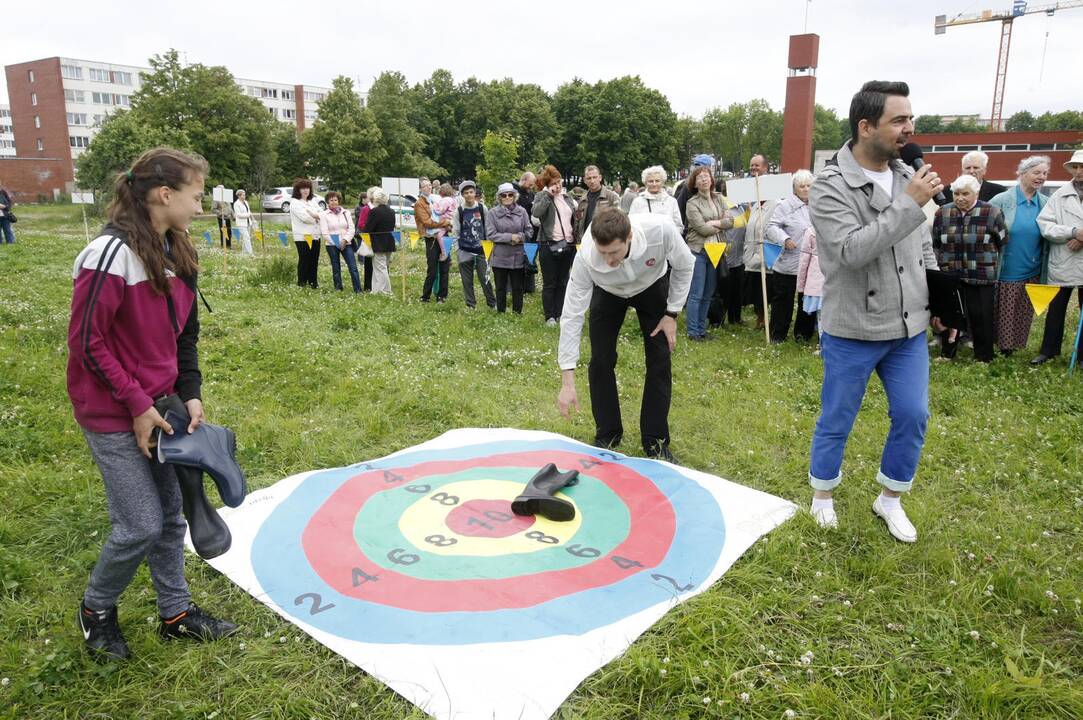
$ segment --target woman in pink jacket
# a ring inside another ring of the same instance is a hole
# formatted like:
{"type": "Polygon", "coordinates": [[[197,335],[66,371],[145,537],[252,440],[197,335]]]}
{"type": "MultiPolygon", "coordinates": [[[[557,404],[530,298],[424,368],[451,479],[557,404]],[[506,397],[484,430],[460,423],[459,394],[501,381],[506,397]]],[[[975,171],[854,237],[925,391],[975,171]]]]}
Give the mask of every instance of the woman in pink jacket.
{"type": "Polygon", "coordinates": [[[362,290],[356,262],[354,239],[354,226],[352,214],[341,206],[341,194],[336,191],[331,191],[326,194],[327,210],[320,213],[319,222],[321,236],[326,239],[326,245],[332,268],[334,288],[339,291],[343,290],[340,257],[345,257],[354,292],[359,294],[362,290]]]}
{"type": "Polygon", "coordinates": [[[823,295],[824,277],[819,264],[815,230],[810,226],[806,231],[800,245],[801,249],[797,282],[797,291],[803,294],[802,309],[805,313],[816,316],[816,324],[822,334],[819,315],[822,305],[823,295]]]}

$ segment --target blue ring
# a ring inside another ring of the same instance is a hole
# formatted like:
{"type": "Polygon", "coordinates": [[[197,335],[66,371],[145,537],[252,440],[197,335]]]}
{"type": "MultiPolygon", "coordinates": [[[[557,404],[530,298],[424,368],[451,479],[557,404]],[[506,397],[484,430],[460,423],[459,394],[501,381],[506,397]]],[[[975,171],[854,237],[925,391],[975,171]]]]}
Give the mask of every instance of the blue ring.
{"type": "Polygon", "coordinates": [[[708,578],[722,551],[725,540],[725,522],[715,499],[705,488],[663,464],[557,440],[487,443],[451,449],[417,451],[367,463],[315,473],[304,480],[266,519],[253,541],[251,562],[255,576],[269,599],[298,620],[345,639],[369,643],[449,645],[529,640],[563,634],[580,635],[620,620],[678,594],[674,586],[665,579],[654,579],[652,575],[667,576],[682,586],[692,585],[691,592],[708,578]],[[617,462],[649,478],[668,497],[676,517],[676,531],[668,553],[658,567],[637,569],[617,583],[573,593],[526,609],[468,612],[422,612],[396,608],[346,596],[328,586],[309,565],[301,543],[302,532],[313,515],[345,481],[357,474],[359,465],[386,470],[436,460],[465,460],[480,456],[555,449],[617,462]],[[311,616],[294,599],[309,591],[319,593],[322,606],[333,603],[335,607],[311,616]]]}

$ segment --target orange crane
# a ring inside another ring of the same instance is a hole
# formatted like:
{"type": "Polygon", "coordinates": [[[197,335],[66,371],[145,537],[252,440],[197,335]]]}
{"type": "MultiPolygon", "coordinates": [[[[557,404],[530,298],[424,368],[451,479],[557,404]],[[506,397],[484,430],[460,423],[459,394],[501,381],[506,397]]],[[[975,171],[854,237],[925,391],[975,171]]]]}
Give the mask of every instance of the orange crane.
{"type": "Polygon", "coordinates": [[[987,10],[974,14],[959,14],[948,20],[946,15],[936,16],[934,22],[935,35],[945,34],[948,27],[987,22],[1000,21],[1002,26],[990,126],[990,130],[997,131],[1002,129],[1003,98],[1006,80],[1010,45],[1013,22],[1016,18],[1031,14],[1042,13],[1051,16],[1058,10],[1074,8],[1083,6],[1083,0],[1074,0],[1036,5],[1030,8],[1025,0],[1013,0],[1012,10],[1005,12],[996,12],[987,10]]]}

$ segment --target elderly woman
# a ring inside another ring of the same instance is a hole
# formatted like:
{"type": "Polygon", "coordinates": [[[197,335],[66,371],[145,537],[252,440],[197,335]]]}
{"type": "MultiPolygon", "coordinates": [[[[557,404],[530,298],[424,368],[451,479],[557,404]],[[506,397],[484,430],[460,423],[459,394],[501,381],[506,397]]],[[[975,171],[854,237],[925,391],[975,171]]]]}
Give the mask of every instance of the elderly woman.
{"type": "MultiPolygon", "coordinates": [[[[779,203],[767,222],[765,242],[781,246],[781,251],[773,266],[769,283],[770,327],[771,343],[776,344],[786,341],[794,312],[794,304],[801,253],[801,242],[807,230],[812,227],[808,207],[809,193],[814,177],[810,171],[802,169],[794,173],[792,183],[794,194],[779,203]]],[[[797,318],[794,324],[794,338],[799,341],[809,341],[815,331],[815,315],[805,312],[803,308],[803,296],[798,296],[797,318]]]]}
{"type": "Polygon", "coordinates": [[[1076,150],[1064,167],[1072,175],[1072,182],[1063,186],[1054,193],[1038,217],[1038,224],[1049,245],[1048,272],[1047,283],[1062,288],[1049,305],[1040,352],[1030,363],[1038,366],[1059,355],[1063,339],[1065,315],[1074,288],[1079,288],[1079,299],[1083,305],[1083,150],[1076,150]]]}
{"type": "Polygon", "coordinates": [[[725,240],[723,233],[734,226],[734,213],[727,209],[725,198],[715,193],[711,168],[706,166],[695,167],[688,180],[688,200],[686,208],[688,223],[686,242],[693,255],[695,262],[686,307],[687,311],[686,330],[690,341],[703,341],[707,339],[707,324],[708,312],[717,281],[717,274],[704,248],[705,242],[720,242],[725,240]]]}
{"type": "Polygon", "coordinates": [[[554,166],[546,164],[536,182],[537,191],[532,206],[532,217],[537,220],[537,241],[540,246],[538,253],[543,279],[542,304],[547,325],[556,327],[563,310],[564,297],[573,260],[576,254],[573,217],[576,207],[575,201],[564,192],[562,176],[554,166]]]}
{"type": "Polygon", "coordinates": [[[533,231],[530,217],[522,206],[518,204],[519,194],[512,183],[502,183],[497,190],[498,205],[486,214],[486,236],[494,243],[490,262],[496,280],[496,306],[498,314],[506,312],[507,292],[510,283],[512,293],[512,309],[517,315],[522,313],[524,280],[526,263],[523,243],[530,241],[533,231]]]}
{"type": "Polygon", "coordinates": [[[14,205],[13,194],[0,183],[0,234],[2,234],[0,241],[6,244],[13,244],[15,240],[11,210],[14,205]]]}
{"type": "Polygon", "coordinates": [[[293,237],[298,254],[298,286],[318,287],[318,268],[320,253],[320,233],[319,222],[321,210],[317,202],[312,199],[312,181],[301,177],[294,182],[289,212],[293,237]]]}
{"type": "Polygon", "coordinates": [[[388,206],[389,196],[380,186],[369,187],[367,194],[371,208],[366,217],[364,232],[370,234],[373,253],[372,293],[390,295],[392,292],[388,269],[391,255],[395,250],[395,243],[393,233],[395,229],[395,212],[388,206]]]}
{"type": "Polygon", "coordinates": [[[327,209],[320,213],[319,225],[321,234],[326,242],[326,246],[332,269],[334,288],[339,291],[343,290],[341,271],[341,258],[345,259],[352,283],[354,293],[360,293],[362,289],[356,262],[356,251],[352,241],[354,233],[354,225],[351,213],[341,206],[341,194],[336,191],[331,191],[326,194],[327,209]]]}
{"type": "Polygon", "coordinates": [[[642,172],[642,179],[647,190],[636,196],[631,203],[628,214],[643,213],[654,213],[670,217],[678,229],[683,232],[684,227],[677,202],[665,189],[664,185],[667,175],[665,168],[659,165],[646,168],[642,172]]]}
{"type": "Polygon", "coordinates": [[[243,253],[249,255],[254,255],[251,241],[251,229],[253,221],[252,213],[246,198],[246,191],[240,188],[236,193],[236,198],[233,204],[233,213],[236,225],[243,244],[243,253]]]}
{"type": "MultiPolygon", "coordinates": [[[[967,174],[959,176],[951,185],[953,201],[937,209],[933,220],[932,240],[940,271],[961,279],[963,302],[976,360],[987,363],[992,361],[994,354],[994,294],[999,266],[1001,248],[1006,243],[1007,229],[1000,209],[978,199],[981,184],[974,176],[967,174]]],[[[950,337],[944,337],[943,356],[950,358],[955,355],[955,343],[950,337]]]]}
{"type": "Polygon", "coordinates": [[[989,202],[1002,212],[1010,238],[1001,254],[999,281],[997,289],[996,334],[998,347],[1006,356],[1026,346],[1033,317],[1033,309],[1025,290],[1025,284],[1038,282],[1042,273],[1045,245],[1036,220],[1047,200],[1040,190],[1048,177],[1051,161],[1048,156],[1030,156],[1021,161],[1017,169],[1018,185],[994,197],[989,202]]]}

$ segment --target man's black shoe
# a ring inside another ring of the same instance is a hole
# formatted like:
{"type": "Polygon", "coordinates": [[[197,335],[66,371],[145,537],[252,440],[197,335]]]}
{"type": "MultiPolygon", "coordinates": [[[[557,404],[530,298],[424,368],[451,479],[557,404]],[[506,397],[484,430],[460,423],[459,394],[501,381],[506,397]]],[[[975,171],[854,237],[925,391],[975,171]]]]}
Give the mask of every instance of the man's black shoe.
{"type": "Polygon", "coordinates": [[[1039,354],[1030,361],[1031,366],[1039,366],[1053,359],[1052,357],[1043,354],[1039,354]]]}
{"type": "Polygon", "coordinates": [[[646,454],[648,458],[666,461],[674,464],[678,464],[670,450],[668,444],[656,441],[651,447],[646,450],[646,454]]]}
{"type": "Polygon", "coordinates": [[[185,638],[201,641],[212,641],[227,637],[237,632],[239,628],[236,624],[226,620],[220,620],[204,612],[193,602],[186,611],[173,618],[160,618],[159,634],[166,639],[185,638]]]}
{"type": "Polygon", "coordinates": [[[604,450],[616,450],[622,442],[623,436],[624,435],[620,434],[608,439],[604,439],[598,436],[595,437],[593,445],[604,450]]]}
{"type": "Polygon", "coordinates": [[[83,634],[85,644],[91,656],[99,662],[128,659],[131,653],[120,629],[117,617],[117,610],[115,606],[107,610],[94,611],[87,608],[81,600],[78,615],[79,626],[83,634]]]}

